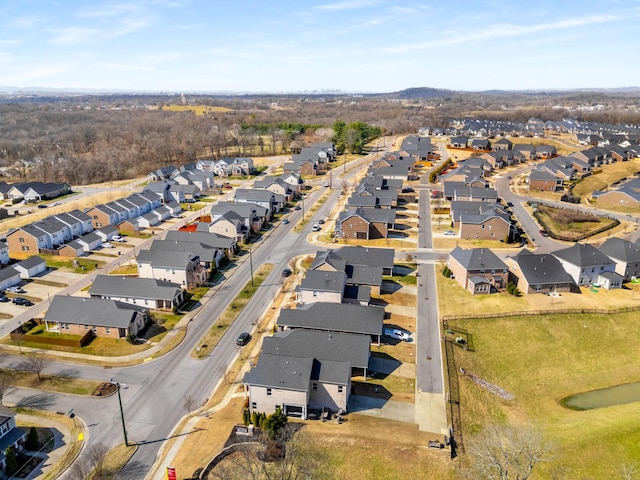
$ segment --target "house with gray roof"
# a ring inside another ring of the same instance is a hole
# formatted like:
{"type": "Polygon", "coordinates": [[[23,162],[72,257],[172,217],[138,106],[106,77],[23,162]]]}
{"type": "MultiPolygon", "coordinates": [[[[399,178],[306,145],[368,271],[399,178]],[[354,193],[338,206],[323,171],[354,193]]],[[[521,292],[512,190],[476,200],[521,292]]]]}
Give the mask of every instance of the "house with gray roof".
{"type": "Polygon", "coordinates": [[[335,233],[336,238],[352,238],[365,240],[379,238],[388,238],[389,232],[395,227],[396,209],[352,208],[344,212],[341,212],[337,221],[335,233]]]}
{"type": "Polygon", "coordinates": [[[16,424],[15,415],[14,411],[5,406],[0,406],[0,468],[4,471],[6,471],[7,464],[6,453],[7,449],[11,447],[16,454],[17,454],[23,451],[25,447],[27,434],[26,429],[18,428],[16,424]]]}
{"type": "Polygon", "coordinates": [[[351,363],[329,360],[323,360],[307,356],[301,356],[261,353],[257,363],[244,376],[243,383],[249,402],[249,411],[272,413],[280,408],[285,415],[305,419],[326,411],[333,412],[346,411],[351,389],[351,363]]]}
{"type": "Polygon", "coordinates": [[[623,282],[623,277],[615,272],[616,262],[600,251],[592,245],[577,243],[572,246],[567,248],[551,252],[560,262],[565,270],[572,278],[576,285],[581,286],[586,286],[594,284],[601,286],[608,289],[621,287],[623,282]]]}
{"type": "Polygon", "coordinates": [[[381,267],[383,275],[389,276],[393,274],[395,251],[393,248],[381,248],[358,246],[343,246],[334,250],[340,257],[344,259],[348,265],[358,266],[381,267]]]}
{"type": "Polygon", "coordinates": [[[517,286],[520,291],[525,294],[542,293],[569,292],[575,285],[572,278],[564,269],[562,265],[555,256],[549,253],[539,254],[523,249],[514,257],[512,257],[507,260],[512,267],[512,272],[517,279],[517,286]]]}
{"type": "Polygon", "coordinates": [[[430,137],[426,136],[412,135],[408,135],[402,140],[401,149],[420,160],[424,161],[433,153],[433,149],[430,137]]]}
{"type": "Polygon", "coordinates": [[[190,252],[199,257],[200,265],[210,273],[214,269],[218,267],[222,259],[226,257],[223,248],[217,248],[205,243],[193,241],[178,240],[156,239],[152,241],[149,250],[163,251],[190,252]]]}
{"type": "Polygon", "coordinates": [[[316,358],[322,360],[329,360],[350,363],[352,370],[351,375],[366,375],[369,363],[371,338],[367,335],[363,335],[335,332],[325,332],[299,328],[280,332],[263,338],[262,354],[287,355],[316,358]]]}
{"type": "Polygon", "coordinates": [[[52,298],[49,307],[43,319],[47,331],[57,331],[62,334],[69,334],[83,336],[92,330],[95,336],[113,338],[124,338],[128,336],[137,336],[139,332],[145,328],[149,320],[149,309],[109,299],[77,297],[64,295],[57,295],[52,298]]]}
{"type": "Polygon", "coordinates": [[[138,274],[140,278],[148,278],[161,280],[176,283],[185,289],[190,290],[204,283],[207,279],[209,272],[201,265],[200,258],[192,252],[157,250],[141,250],[137,257],[138,274]]]}
{"type": "Polygon", "coordinates": [[[13,268],[20,272],[20,278],[24,280],[32,278],[46,272],[47,268],[46,263],[44,259],[36,255],[35,255],[13,265],[13,268]]]}
{"type": "Polygon", "coordinates": [[[210,213],[212,222],[216,221],[220,217],[231,211],[240,216],[243,220],[245,226],[251,231],[256,233],[266,226],[270,216],[270,210],[266,207],[255,203],[243,202],[237,202],[220,201],[210,207],[210,213]]]}
{"type": "Polygon", "coordinates": [[[155,279],[109,275],[97,275],[88,292],[91,298],[109,299],[155,310],[176,310],[184,301],[184,293],[178,284],[155,279]]]}
{"type": "Polygon", "coordinates": [[[87,253],[98,248],[103,241],[103,237],[102,237],[95,232],[91,232],[80,237],[77,241],[80,245],[85,253],[87,253]]]}
{"type": "Polygon", "coordinates": [[[318,302],[310,304],[303,305],[296,309],[281,309],[277,324],[280,330],[300,328],[330,332],[338,332],[368,335],[379,344],[385,315],[384,308],[373,306],[363,306],[343,303],[318,302]]]}
{"type": "Polygon", "coordinates": [[[238,203],[253,203],[268,209],[270,213],[276,213],[282,211],[284,208],[285,196],[268,190],[254,189],[245,189],[237,188],[234,193],[234,201],[238,203]]]}
{"type": "Polygon", "coordinates": [[[485,294],[494,293],[505,288],[509,280],[509,270],[506,264],[489,249],[485,248],[464,249],[460,247],[456,247],[450,254],[447,264],[449,268],[453,273],[455,278],[461,286],[469,291],[473,294],[485,294]]]}
{"type": "Polygon", "coordinates": [[[621,238],[612,237],[608,239],[597,249],[615,262],[615,273],[622,276],[626,282],[640,277],[640,245],[621,238]]]}
{"type": "Polygon", "coordinates": [[[497,203],[498,195],[496,190],[492,188],[477,187],[469,186],[460,186],[454,189],[453,201],[460,201],[483,202],[490,203],[497,203]]]}
{"type": "Polygon", "coordinates": [[[9,250],[7,243],[3,242],[0,242],[0,268],[4,265],[10,263],[9,250]]]}
{"type": "Polygon", "coordinates": [[[207,231],[191,231],[169,230],[165,236],[165,240],[168,241],[180,243],[184,242],[189,243],[193,242],[203,244],[213,248],[222,250],[224,254],[228,259],[234,256],[237,250],[237,244],[234,238],[207,231]]]}
{"type": "Polygon", "coordinates": [[[0,269],[0,290],[3,290],[9,287],[15,286],[21,282],[20,272],[13,267],[7,265],[7,267],[0,269]]]}
{"type": "Polygon", "coordinates": [[[347,277],[346,273],[342,271],[308,270],[297,290],[297,303],[304,304],[318,302],[325,302],[342,303],[347,277]]]}
{"type": "Polygon", "coordinates": [[[67,231],[66,236],[69,238],[77,238],[94,230],[90,217],[77,210],[70,212],[57,214],[53,216],[55,219],[64,224],[67,231]]]}

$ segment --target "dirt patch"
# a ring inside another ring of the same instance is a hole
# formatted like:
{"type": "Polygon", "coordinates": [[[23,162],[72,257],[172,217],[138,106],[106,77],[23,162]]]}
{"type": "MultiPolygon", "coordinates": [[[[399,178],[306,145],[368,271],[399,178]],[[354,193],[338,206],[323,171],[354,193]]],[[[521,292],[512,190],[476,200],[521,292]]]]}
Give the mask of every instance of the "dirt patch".
{"type": "Polygon", "coordinates": [[[100,396],[105,397],[110,395],[116,392],[117,388],[116,384],[108,382],[103,382],[96,388],[92,394],[92,396],[100,396]]]}

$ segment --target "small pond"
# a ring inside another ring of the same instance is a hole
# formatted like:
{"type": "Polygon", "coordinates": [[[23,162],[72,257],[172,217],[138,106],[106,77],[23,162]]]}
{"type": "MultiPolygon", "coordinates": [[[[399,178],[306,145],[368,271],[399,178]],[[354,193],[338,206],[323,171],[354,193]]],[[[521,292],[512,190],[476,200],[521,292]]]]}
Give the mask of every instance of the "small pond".
{"type": "Polygon", "coordinates": [[[588,410],[613,406],[640,401],[640,382],[636,382],[603,389],[586,392],[563,398],[560,402],[564,407],[575,410],[588,410]]]}

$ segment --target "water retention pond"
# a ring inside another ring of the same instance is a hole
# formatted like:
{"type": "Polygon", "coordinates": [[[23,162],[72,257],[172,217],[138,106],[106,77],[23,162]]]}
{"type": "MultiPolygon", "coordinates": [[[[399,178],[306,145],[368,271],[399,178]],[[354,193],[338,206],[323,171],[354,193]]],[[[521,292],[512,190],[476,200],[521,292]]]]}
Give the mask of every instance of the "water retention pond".
{"type": "Polygon", "coordinates": [[[601,408],[625,404],[640,401],[640,382],[636,382],[582,393],[563,398],[560,402],[564,407],[575,410],[588,410],[601,408]]]}

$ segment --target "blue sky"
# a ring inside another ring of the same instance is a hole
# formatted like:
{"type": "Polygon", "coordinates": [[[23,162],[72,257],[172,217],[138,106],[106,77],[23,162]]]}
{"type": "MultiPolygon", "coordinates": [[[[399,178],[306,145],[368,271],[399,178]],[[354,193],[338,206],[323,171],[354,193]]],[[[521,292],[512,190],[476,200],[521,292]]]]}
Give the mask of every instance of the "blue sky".
{"type": "Polygon", "coordinates": [[[389,92],[411,87],[426,86],[459,90],[613,87],[640,85],[640,0],[586,0],[486,1],[452,0],[428,1],[394,0],[295,1],[283,0],[121,0],[111,1],[89,0],[5,0],[0,3],[0,86],[105,89],[184,92],[213,91],[289,92],[337,89],[349,92],[389,92]]]}

